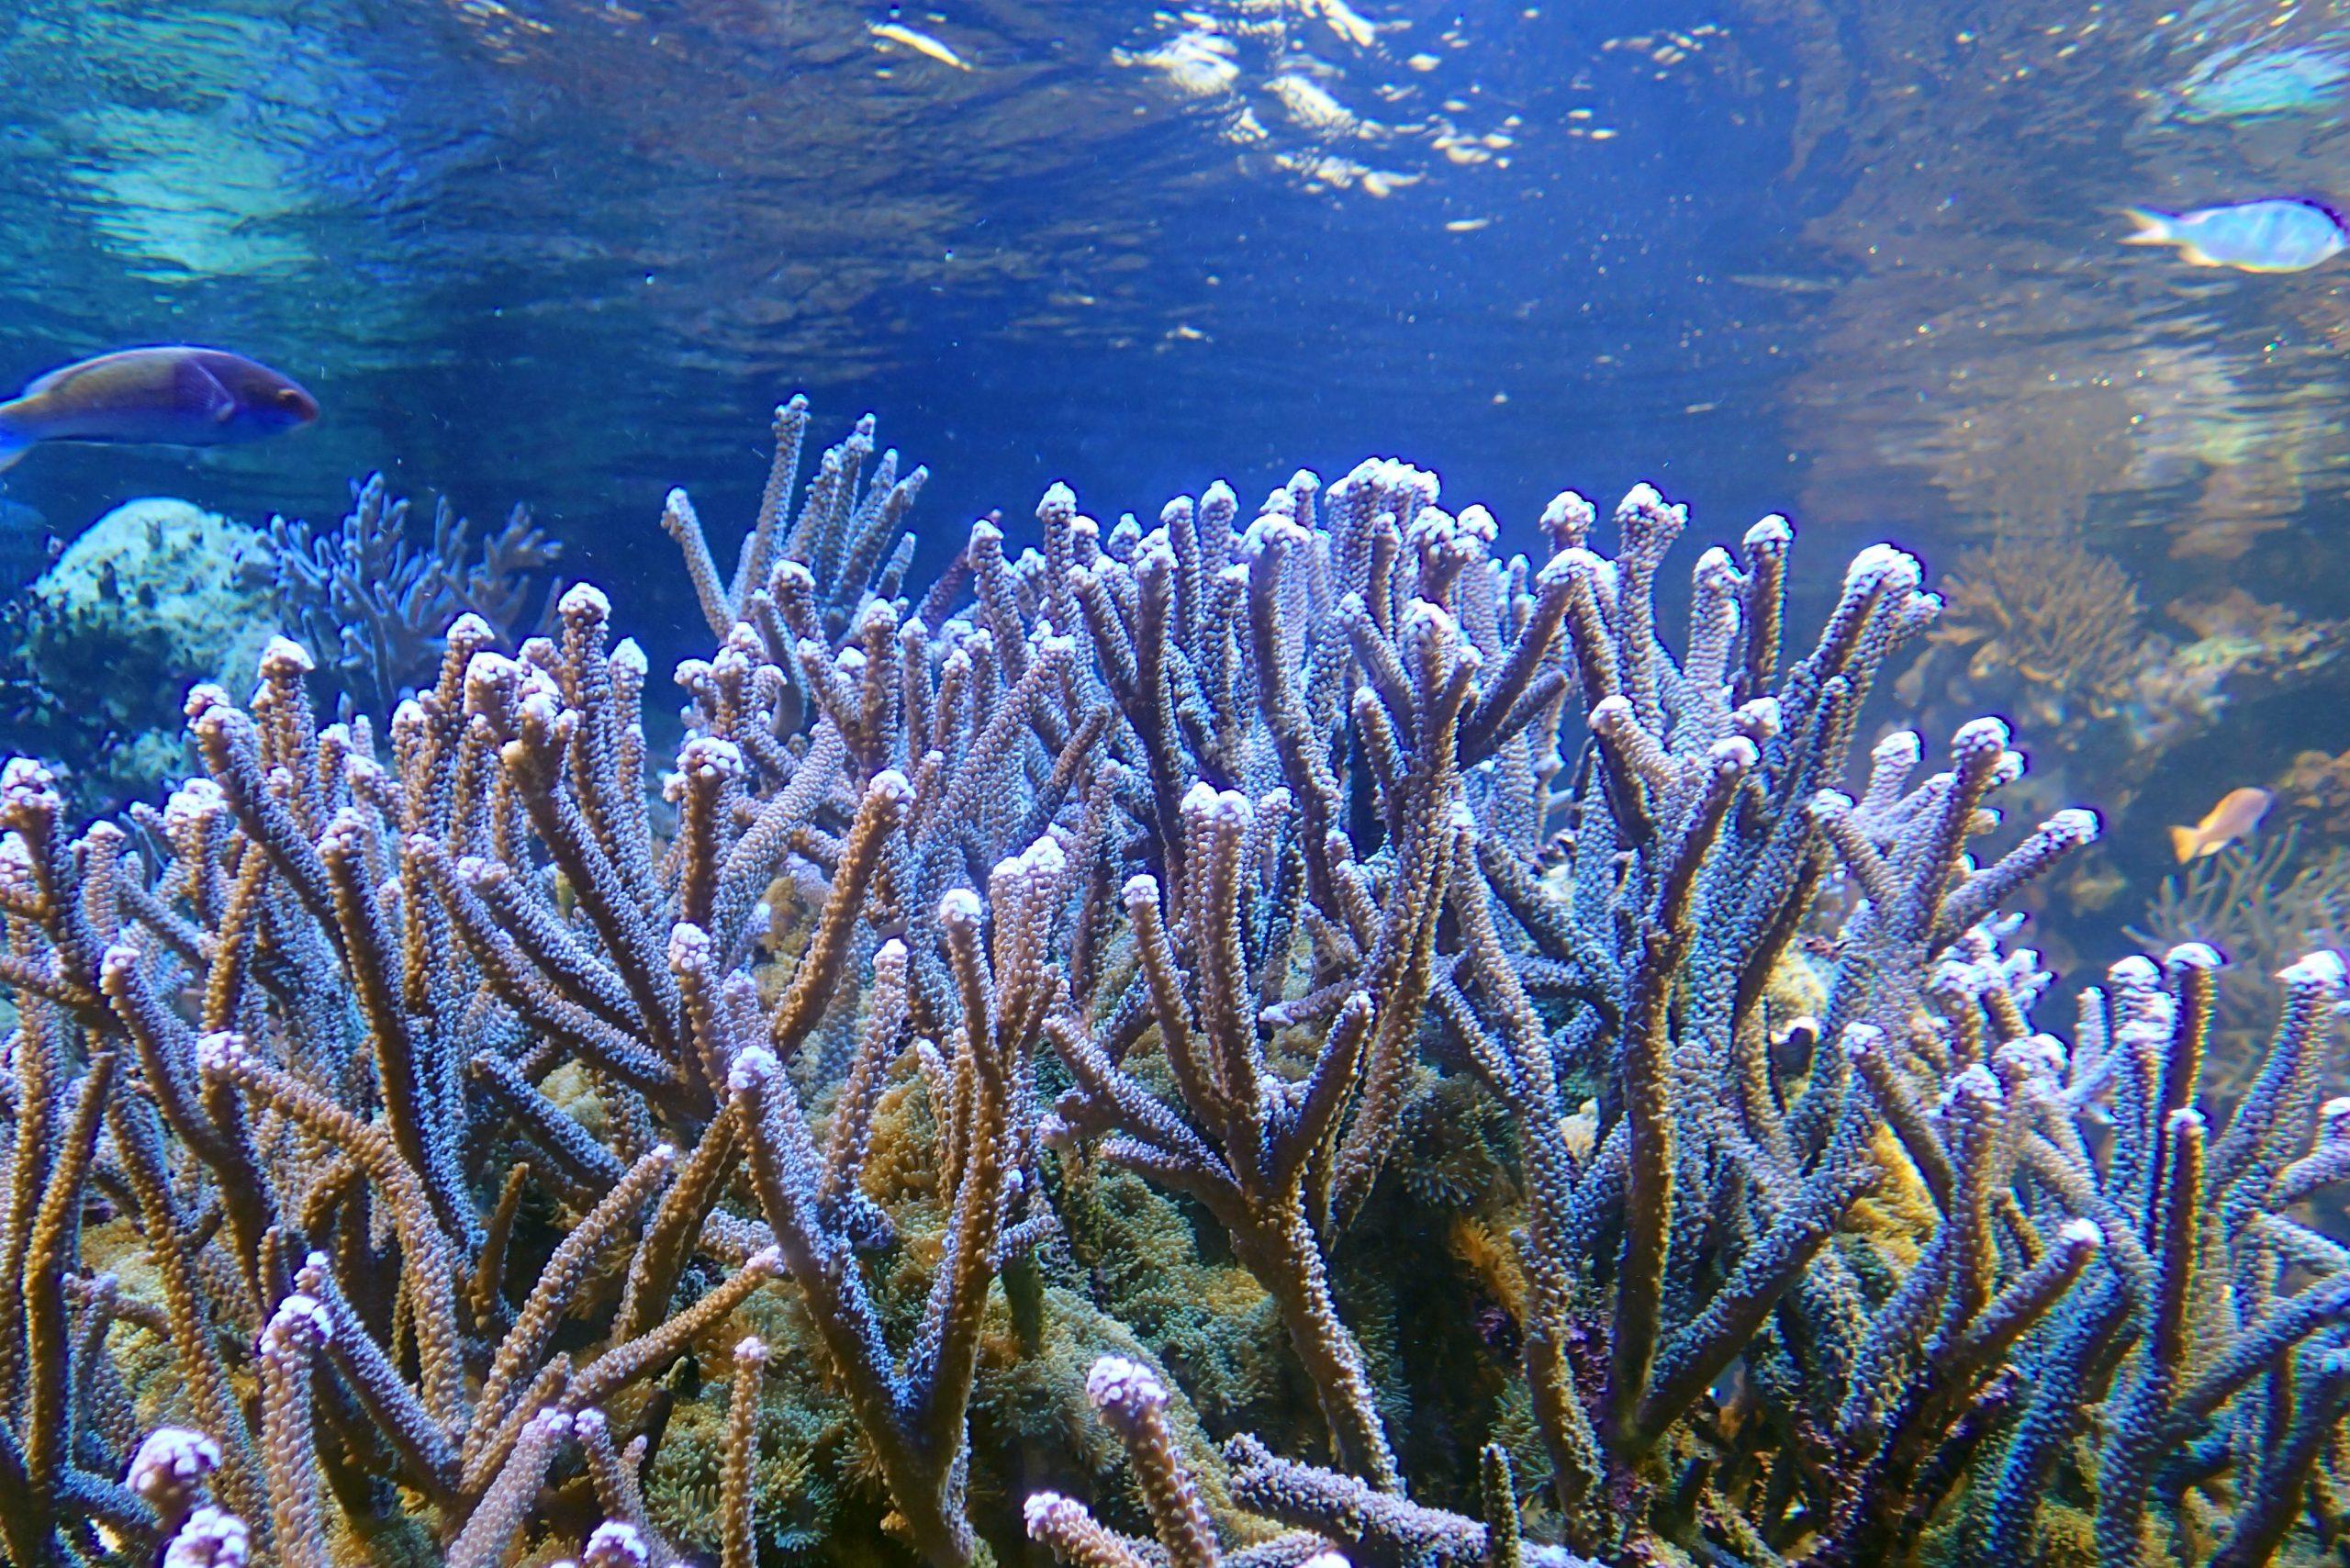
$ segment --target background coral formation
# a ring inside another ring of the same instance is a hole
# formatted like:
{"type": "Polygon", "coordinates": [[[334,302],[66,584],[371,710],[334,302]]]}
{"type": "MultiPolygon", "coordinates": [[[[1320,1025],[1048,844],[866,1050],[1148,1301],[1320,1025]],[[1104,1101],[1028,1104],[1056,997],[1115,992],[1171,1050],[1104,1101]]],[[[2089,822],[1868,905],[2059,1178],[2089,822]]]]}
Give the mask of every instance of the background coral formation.
{"type": "Polygon", "coordinates": [[[2098,828],[2071,810],[1976,853],[2023,761],[1998,720],[1958,725],[1938,771],[1917,732],[1894,731],[1849,768],[1868,697],[1942,609],[1903,552],[1863,550],[1813,639],[1785,614],[1792,530],[1775,516],[1695,559],[1686,635],[1661,633],[1655,587],[1687,517],[1643,485],[1612,516],[1564,492],[1542,514],[1548,560],[1498,554],[1495,520],[1401,462],[1292,478],[1249,512],[1224,484],[1105,528],[1055,486],[1024,553],[983,520],[938,580],[909,585],[905,518],[923,481],[859,428],[798,480],[805,404],[777,409],[777,466],[728,573],[682,491],[665,508],[717,645],[677,668],[686,734],[655,771],[642,722],[650,671],[606,594],[579,584],[510,652],[479,612],[448,625],[434,674],[387,716],[327,722],[318,650],[274,639],[248,699],[200,683],[184,704],[201,768],[161,808],[75,827],[47,768],[20,758],[0,774],[0,976],[16,998],[0,1239],[0,1536],[10,1562],[591,1563],[1062,1560],[1111,1565],[2028,1562],[2256,1563],[2338,1545],[2350,1257],[2301,1207],[2350,1170],[2350,1102],[2328,1099],[2345,975],[2331,954],[2292,962],[2266,1054],[2225,1115],[2203,1089],[2221,959],[2197,942],[2115,965],[2057,1037],[2039,1024],[2050,979],[2004,910],[2098,828]]]}
{"type": "Polygon", "coordinates": [[[345,718],[363,712],[380,720],[436,666],[442,633],[460,613],[475,613],[504,638],[517,638],[550,623],[560,584],[551,577],[561,546],[532,524],[527,509],[516,506],[502,526],[476,538],[445,496],[436,498],[429,535],[420,535],[408,499],[392,496],[381,473],[352,485],[352,505],[335,528],[317,528],[299,519],[271,518],[266,549],[254,552],[257,574],[267,582],[280,623],[309,650],[345,718]]]}
{"type": "Polygon", "coordinates": [[[2350,940],[2350,849],[2339,846],[2314,852],[2304,846],[2299,828],[2289,828],[2257,844],[2234,846],[2188,866],[2162,882],[2141,919],[2127,928],[2132,938],[2154,949],[2190,941],[2206,944],[2240,960],[2221,975],[2218,1016],[2223,1047],[2213,1057],[2214,1075],[2224,1087],[2236,1088],[2258,1066],[2260,1043],[2281,991],[2277,976],[2294,955],[2315,950],[2341,950],[2350,940]]]}
{"type": "Polygon", "coordinates": [[[1959,555],[1953,564],[1947,610],[1900,684],[1905,700],[2008,711],[2065,755],[2076,778],[2114,809],[2125,807],[2175,751],[2212,731],[2230,706],[2292,692],[2336,671],[2350,643],[2350,626],[2302,618],[2279,605],[2262,603],[2240,588],[2184,597],[2165,606],[2163,620],[2192,634],[2184,640],[2155,628],[2132,577],[2117,560],[2065,538],[2002,541],[1959,555]]]}

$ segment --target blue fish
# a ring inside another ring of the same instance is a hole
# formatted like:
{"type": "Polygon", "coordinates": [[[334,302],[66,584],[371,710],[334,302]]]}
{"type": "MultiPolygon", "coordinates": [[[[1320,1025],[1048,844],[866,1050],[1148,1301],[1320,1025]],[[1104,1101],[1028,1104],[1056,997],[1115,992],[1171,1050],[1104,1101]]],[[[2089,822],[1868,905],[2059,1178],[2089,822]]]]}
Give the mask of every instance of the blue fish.
{"type": "Polygon", "coordinates": [[[2221,50],[2205,60],[2176,90],[2178,117],[2194,121],[2261,118],[2273,116],[2323,112],[2336,102],[2350,81],[2350,58],[2336,50],[2304,45],[2255,53],[2255,44],[2241,43],[2221,50]]]}
{"type": "Polygon", "coordinates": [[[255,441],[315,420],[319,406],[309,393],[288,377],[232,352],[173,344],[129,349],[68,364],[37,378],[14,400],[0,404],[0,470],[13,464],[32,445],[45,441],[80,441],[209,446],[255,441]]]}
{"type": "Polygon", "coordinates": [[[2341,215],[2318,201],[2301,198],[2277,198],[2205,207],[2176,214],[2138,207],[2123,209],[2140,227],[2124,243],[2175,246],[2185,260],[2199,267],[2229,267],[2254,273],[2296,273],[2312,268],[2350,247],[2341,215]]]}

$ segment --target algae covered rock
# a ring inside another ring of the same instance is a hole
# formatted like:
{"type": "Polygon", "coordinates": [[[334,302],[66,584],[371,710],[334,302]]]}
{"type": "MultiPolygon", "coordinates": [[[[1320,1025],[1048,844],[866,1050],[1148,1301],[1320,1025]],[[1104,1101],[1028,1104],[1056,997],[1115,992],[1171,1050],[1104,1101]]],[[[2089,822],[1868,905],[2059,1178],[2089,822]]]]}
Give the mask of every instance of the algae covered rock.
{"type": "Polygon", "coordinates": [[[123,503],[85,531],[28,591],[22,610],[24,674],[42,698],[24,719],[46,740],[45,749],[75,758],[82,790],[115,797],[142,792],[181,767],[181,703],[190,685],[215,680],[234,689],[249,684],[258,650],[274,627],[266,578],[247,565],[266,543],[250,528],[182,500],[150,497],[123,503]]]}

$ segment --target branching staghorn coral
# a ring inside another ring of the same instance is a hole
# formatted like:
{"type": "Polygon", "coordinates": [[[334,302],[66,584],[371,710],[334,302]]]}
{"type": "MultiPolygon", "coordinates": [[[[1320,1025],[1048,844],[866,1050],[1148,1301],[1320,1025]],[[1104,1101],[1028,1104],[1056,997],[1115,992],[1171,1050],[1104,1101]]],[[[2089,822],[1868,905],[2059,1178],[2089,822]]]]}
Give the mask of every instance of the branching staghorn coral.
{"type": "Polygon", "coordinates": [[[278,515],[271,520],[266,545],[250,568],[268,583],[286,634],[299,641],[323,666],[325,685],[339,698],[345,713],[381,718],[438,664],[441,635],[460,613],[471,612],[508,639],[529,634],[547,620],[562,585],[551,576],[562,547],[533,524],[527,510],[517,505],[503,525],[476,542],[471,527],[444,497],[436,500],[429,544],[410,538],[409,501],[390,495],[383,474],[352,484],[352,508],[331,531],[278,515]]]}
{"type": "MultiPolygon", "coordinates": [[[[1350,1561],[1371,1568],[1401,1568],[1409,1563],[1589,1568],[1589,1562],[1555,1547],[1526,1544],[1505,1452],[1491,1445],[1482,1454],[1488,1516],[1482,1521],[1420,1506],[1358,1479],[1278,1459],[1249,1437],[1236,1438],[1226,1449],[1237,1493],[1252,1510],[1295,1528],[1258,1546],[1229,1553],[1221,1551],[1203,1499],[1166,1426],[1167,1390],[1148,1369],[1118,1356],[1096,1361],[1086,1381],[1087,1396],[1126,1450],[1145,1493],[1155,1532],[1168,1562],[1177,1568],[1237,1568],[1246,1562],[1327,1568],[1350,1561]]],[[[1145,1548],[1103,1528],[1081,1504],[1056,1493],[1031,1494],[1024,1509],[1028,1532],[1067,1562],[1086,1568],[1139,1568],[1152,1560],[1145,1548]]]]}
{"type": "Polygon", "coordinates": [[[450,625],[436,677],[383,727],[320,722],[300,646],[272,644],[249,703],[199,686],[186,706],[204,770],[162,809],[72,832],[39,767],[0,775],[0,976],[18,1002],[0,1108],[0,1541],[11,1562],[780,1562],[762,1484],[780,1400],[832,1437],[788,1468],[826,1473],[830,1551],[960,1567],[1040,1546],[1084,1565],[1912,1562],[1935,1558],[2254,1564],[2336,1534],[2350,1257],[2300,1207],[2350,1172],[2350,1101],[2325,1101],[2344,975],[2330,955],[2295,964],[2266,1062],[2223,1125],[2199,1092],[2219,959],[2198,945],[2117,966],[2060,1042],[2031,1019],[2048,980],[2001,907],[2096,827],[2061,812],[1994,860],[1970,851],[2022,764],[1996,720],[1964,725],[1936,774],[1907,731],[1878,741],[1853,794],[1840,793],[1864,700],[1938,608],[1899,551],[1864,551],[1814,644],[1788,650],[1783,521],[1697,559],[1686,643],[1668,650],[1652,594],[1684,515],[1643,486],[1617,510],[1612,554],[1572,493],[1545,511],[1549,562],[1497,558],[1490,516],[1442,510],[1434,476],[1393,462],[1276,489],[1248,522],[1225,486],[1105,532],[1056,486],[1022,554],[983,520],[947,585],[909,599],[899,532],[918,476],[860,478],[869,427],[828,454],[793,512],[804,404],[781,408],[770,493],[725,584],[688,501],[667,506],[720,646],[678,669],[688,731],[649,810],[643,659],[593,588],[565,593],[554,633],[503,654],[478,615],[450,625]],[[1509,1391],[1428,1427],[1394,1419],[1417,1346],[1368,1331],[1367,1274],[1412,1289],[1422,1261],[1361,1251],[1397,1194],[1434,1074],[1508,1122],[1510,1260],[1483,1260],[1504,1326],[1459,1314],[1444,1331],[1509,1391]],[[1069,1239],[1097,1248],[1135,1205],[1246,1285],[1306,1418],[1207,1448],[1158,1346],[1107,1314],[1069,1239]],[[709,1507],[656,1518],[648,1495],[683,1427],[709,1433],[709,1507]]]}

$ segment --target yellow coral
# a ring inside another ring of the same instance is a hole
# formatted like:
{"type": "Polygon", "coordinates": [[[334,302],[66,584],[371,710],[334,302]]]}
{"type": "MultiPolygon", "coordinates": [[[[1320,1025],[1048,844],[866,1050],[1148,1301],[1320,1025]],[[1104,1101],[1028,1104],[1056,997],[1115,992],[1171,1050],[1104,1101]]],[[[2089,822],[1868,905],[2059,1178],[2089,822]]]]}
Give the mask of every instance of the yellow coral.
{"type": "Polygon", "coordinates": [[[606,1110],[586,1069],[576,1062],[567,1062],[552,1071],[540,1085],[541,1091],[557,1107],[599,1142],[610,1142],[611,1135],[606,1110]]]}
{"type": "Polygon", "coordinates": [[[908,1081],[892,1084],[878,1097],[872,1120],[871,1145],[862,1173],[862,1186],[867,1194],[886,1208],[918,1199],[926,1199],[935,1191],[936,1174],[933,1164],[936,1145],[936,1125],[918,1083],[908,1081]]]}
{"type": "Polygon", "coordinates": [[[1879,1126],[1872,1141],[1870,1154],[1881,1175],[1874,1188],[1852,1205],[1845,1223],[1848,1229],[1867,1238],[1892,1260],[1905,1270],[1916,1266],[1924,1244],[1939,1225],[1939,1213],[1930,1193],[1892,1129],[1879,1126]]]}
{"type": "Polygon", "coordinates": [[[2094,1540],[2094,1517],[2089,1513],[2052,1498],[2042,1506],[2040,1520],[2040,1562],[2051,1568],[2099,1568],[2100,1561],[2094,1540]]]}
{"type": "MultiPolygon", "coordinates": [[[[1157,1366],[1162,1360],[1118,1317],[1103,1312],[1078,1293],[1056,1287],[1047,1290],[1044,1340],[1039,1354],[1022,1356],[1009,1332],[992,1333],[975,1394],[974,1420],[1001,1421],[1024,1439],[1049,1439],[1060,1450],[1075,1455],[1099,1476],[1125,1467],[1125,1450],[1092,1415],[1084,1391],[1088,1370],[1102,1355],[1119,1355],[1157,1366]]],[[[1169,1422],[1187,1466],[1228,1546],[1245,1546],[1279,1533],[1273,1526],[1236,1507],[1226,1487],[1225,1468],[1179,1377],[1167,1377],[1169,1422]]],[[[1138,1485],[1130,1476],[1132,1522],[1147,1530],[1138,1485]]],[[[999,1302],[990,1310],[990,1327],[1007,1317],[999,1302]]]]}
{"type": "Polygon", "coordinates": [[[1486,1224],[1467,1215],[1454,1215],[1447,1234],[1448,1250],[1474,1276],[1487,1295],[1509,1313],[1514,1321],[1523,1324],[1527,1307],[1527,1286],[1514,1246],[1486,1224]]]}
{"type": "Polygon", "coordinates": [[[1773,1019],[1781,1025],[1797,1017],[1817,1015],[1827,1007],[1827,980],[1811,956],[1793,944],[1781,953],[1766,978],[1764,998],[1773,1019]]]}

